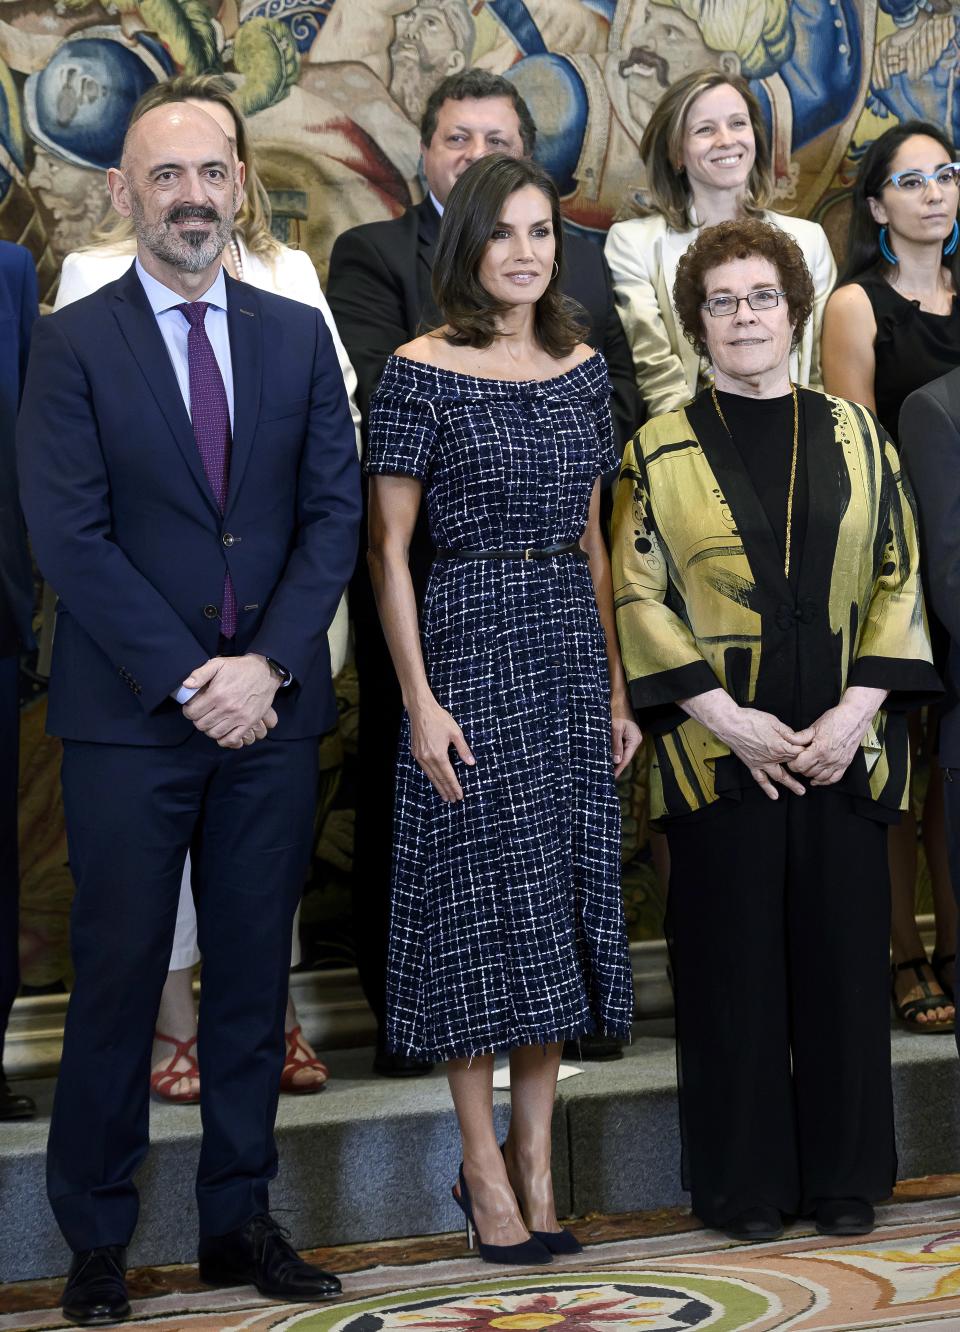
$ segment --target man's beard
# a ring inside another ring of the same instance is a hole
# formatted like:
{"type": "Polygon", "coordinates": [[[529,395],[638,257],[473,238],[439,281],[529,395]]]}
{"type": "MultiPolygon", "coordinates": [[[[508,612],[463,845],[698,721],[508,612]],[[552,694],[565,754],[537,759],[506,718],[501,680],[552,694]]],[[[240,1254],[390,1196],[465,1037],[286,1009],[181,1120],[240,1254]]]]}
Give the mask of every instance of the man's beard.
{"type": "Polygon", "coordinates": [[[391,57],[391,77],[389,87],[390,94],[412,122],[418,126],[430,93],[439,81],[439,74],[436,68],[426,64],[422,56],[415,59],[405,53],[402,57],[391,57]]]}
{"type": "Polygon", "coordinates": [[[179,271],[190,273],[201,272],[216,261],[231,238],[234,214],[222,215],[211,206],[177,204],[157,223],[149,224],[146,220],[142,204],[137,194],[131,190],[132,219],[138,240],[158,258],[179,271]],[[210,221],[212,229],[204,231],[189,231],[179,234],[173,230],[173,223],[194,218],[210,221]]]}

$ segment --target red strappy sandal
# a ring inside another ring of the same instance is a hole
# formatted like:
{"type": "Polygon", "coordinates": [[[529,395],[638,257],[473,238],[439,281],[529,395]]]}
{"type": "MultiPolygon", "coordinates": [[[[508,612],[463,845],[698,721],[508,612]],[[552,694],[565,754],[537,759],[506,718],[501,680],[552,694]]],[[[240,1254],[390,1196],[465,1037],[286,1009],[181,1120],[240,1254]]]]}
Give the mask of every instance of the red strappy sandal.
{"type": "Polygon", "coordinates": [[[321,1091],[329,1077],[329,1069],[318,1059],[308,1054],[301,1037],[302,1030],[299,1024],[285,1034],[287,1049],[280,1081],[280,1091],[295,1094],[309,1094],[321,1091]],[[323,1074],[323,1082],[300,1085],[295,1080],[296,1073],[305,1068],[314,1069],[323,1074]]]}
{"type": "Polygon", "coordinates": [[[154,1038],[174,1046],[174,1053],[168,1058],[166,1068],[161,1067],[151,1071],[150,1084],[153,1094],[160,1099],[179,1104],[196,1104],[200,1099],[199,1091],[176,1092],[172,1090],[178,1082],[185,1078],[199,1078],[199,1068],[196,1058],[191,1052],[197,1041],[196,1035],[185,1041],[180,1041],[157,1030],[154,1038]],[[174,1066],[182,1059],[190,1066],[186,1070],[175,1071],[174,1066]]]}

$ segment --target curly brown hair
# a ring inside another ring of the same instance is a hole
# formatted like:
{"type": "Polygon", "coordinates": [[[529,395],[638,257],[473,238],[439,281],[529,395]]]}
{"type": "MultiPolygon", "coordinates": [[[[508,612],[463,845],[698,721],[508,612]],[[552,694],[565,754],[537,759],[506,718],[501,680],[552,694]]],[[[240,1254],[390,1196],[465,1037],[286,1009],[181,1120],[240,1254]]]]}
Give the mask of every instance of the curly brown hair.
{"type": "Polygon", "coordinates": [[[712,270],[732,260],[760,257],[769,260],[777,272],[779,285],[783,289],[793,327],[792,347],[798,346],[814,303],[814,285],[800,248],[792,236],[773,224],[756,218],[748,218],[724,222],[704,228],[679,261],[673,292],[673,302],[685,336],[700,356],[709,356],[704,335],[702,306],[706,296],[706,276],[712,270]]]}

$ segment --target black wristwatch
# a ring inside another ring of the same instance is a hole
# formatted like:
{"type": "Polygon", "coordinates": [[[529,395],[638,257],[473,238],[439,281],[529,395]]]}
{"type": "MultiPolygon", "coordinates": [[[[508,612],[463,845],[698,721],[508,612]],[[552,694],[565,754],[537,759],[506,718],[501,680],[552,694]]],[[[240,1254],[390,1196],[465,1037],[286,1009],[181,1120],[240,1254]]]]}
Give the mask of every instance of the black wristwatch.
{"type": "Polygon", "coordinates": [[[271,669],[279,678],[282,684],[287,684],[290,678],[290,673],[274,658],[268,656],[264,658],[271,669]]]}

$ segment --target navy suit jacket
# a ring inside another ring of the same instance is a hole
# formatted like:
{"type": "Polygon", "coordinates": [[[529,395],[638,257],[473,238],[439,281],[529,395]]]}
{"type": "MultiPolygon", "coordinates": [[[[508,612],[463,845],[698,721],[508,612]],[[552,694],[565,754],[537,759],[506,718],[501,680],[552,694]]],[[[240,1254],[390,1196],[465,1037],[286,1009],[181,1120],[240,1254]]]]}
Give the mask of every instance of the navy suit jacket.
{"type": "Polygon", "coordinates": [[[946,697],[942,704],[937,756],[940,768],[960,768],[960,367],[908,395],[902,406],[899,419],[900,455],[916,497],[922,561],[921,570],[925,596],[931,613],[931,628],[936,664],[946,683],[946,697]]]}
{"type": "Polygon", "coordinates": [[[291,687],[277,692],[275,740],[319,735],[337,720],[325,635],[355,561],[361,504],[355,438],[341,371],[325,322],[315,308],[225,278],[234,384],[234,425],[227,504],[221,516],[205,476],[191,425],[165,345],[133,265],[122,278],[37,323],[17,431],[22,501],[38,564],[60,597],[48,706],[50,733],[78,740],[149,745],[181,743],[194,730],[170,695],[192,670],[217,652],[224,573],[229,567],[238,602],[237,652],[259,652],[278,660],[295,677],[291,687]]]}
{"type": "Polygon", "coordinates": [[[33,577],[23,518],[18,497],[15,446],[15,430],[18,406],[25,375],[32,328],[38,313],[37,281],[33,257],[23,246],[0,240],[0,642],[17,641],[25,648],[33,647],[32,618],[34,599],[33,577]]]}

